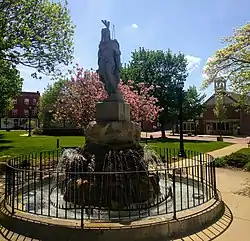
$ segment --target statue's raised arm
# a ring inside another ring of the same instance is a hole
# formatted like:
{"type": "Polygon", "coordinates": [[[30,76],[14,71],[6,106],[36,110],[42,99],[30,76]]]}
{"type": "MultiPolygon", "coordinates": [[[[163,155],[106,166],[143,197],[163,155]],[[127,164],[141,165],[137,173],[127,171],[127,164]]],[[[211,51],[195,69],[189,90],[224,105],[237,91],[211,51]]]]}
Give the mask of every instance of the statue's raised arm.
{"type": "Polygon", "coordinates": [[[106,27],[107,28],[109,29],[110,25],[110,22],[106,20],[101,20],[102,22],[106,27]]]}

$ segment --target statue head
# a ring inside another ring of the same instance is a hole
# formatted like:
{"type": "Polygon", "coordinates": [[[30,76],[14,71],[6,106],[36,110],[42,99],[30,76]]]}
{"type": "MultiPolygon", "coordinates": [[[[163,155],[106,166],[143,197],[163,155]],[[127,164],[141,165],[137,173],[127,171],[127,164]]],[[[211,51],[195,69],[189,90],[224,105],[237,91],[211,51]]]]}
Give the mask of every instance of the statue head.
{"type": "Polygon", "coordinates": [[[108,28],[104,28],[101,30],[101,34],[102,38],[101,36],[101,42],[108,42],[110,39],[110,30],[108,28]]]}
{"type": "Polygon", "coordinates": [[[110,39],[110,32],[109,28],[110,26],[110,22],[106,20],[101,20],[103,24],[104,24],[106,28],[103,28],[101,31],[101,42],[108,42],[110,39]]]}

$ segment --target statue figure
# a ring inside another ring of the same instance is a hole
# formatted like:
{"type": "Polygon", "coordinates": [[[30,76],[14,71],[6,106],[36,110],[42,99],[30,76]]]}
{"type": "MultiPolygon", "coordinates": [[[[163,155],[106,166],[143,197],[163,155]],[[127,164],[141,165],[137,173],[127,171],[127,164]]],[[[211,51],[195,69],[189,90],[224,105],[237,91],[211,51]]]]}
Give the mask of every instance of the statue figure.
{"type": "Polygon", "coordinates": [[[98,64],[99,68],[98,71],[100,79],[104,84],[105,85],[105,89],[109,95],[118,93],[118,85],[120,81],[120,67],[121,65],[120,60],[120,56],[121,54],[119,44],[117,40],[115,39],[111,39],[110,34],[109,25],[110,27],[110,22],[102,19],[102,23],[107,27],[101,30],[101,40],[99,45],[98,58],[98,64]]]}

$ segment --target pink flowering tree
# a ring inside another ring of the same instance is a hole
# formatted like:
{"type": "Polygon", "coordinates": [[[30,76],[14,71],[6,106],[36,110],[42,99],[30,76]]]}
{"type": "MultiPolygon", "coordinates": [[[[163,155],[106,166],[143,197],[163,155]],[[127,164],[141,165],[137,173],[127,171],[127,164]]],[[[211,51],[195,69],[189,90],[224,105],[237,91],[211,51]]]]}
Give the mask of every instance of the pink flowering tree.
{"type": "MultiPolygon", "coordinates": [[[[59,95],[58,99],[54,105],[55,114],[54,115],[55,120],[59,122],[65,121],[69,123],[71,122],[77,124],[78,127],[84,127],[91,121],[95,120],[95,107],[96,103],[104,100],[108,96],[104,88],[103,83],[99,81],[99,78],[97,73],[89,71],[84,71],[83,68],[76,67],[76,73],[66,85],[59,95]]],[[[139,83],[139,91],[133,87],[133,81],[129,81],[128,84],[120,83],[119,88],[124,97],[125,101],[129,103],[131,107],[131,120],[138,122],[145,121],[154,122],[161,110],[157,105],[157,99],[149,94],[152,87],[148,87],[143,83],[139,83]]]]}

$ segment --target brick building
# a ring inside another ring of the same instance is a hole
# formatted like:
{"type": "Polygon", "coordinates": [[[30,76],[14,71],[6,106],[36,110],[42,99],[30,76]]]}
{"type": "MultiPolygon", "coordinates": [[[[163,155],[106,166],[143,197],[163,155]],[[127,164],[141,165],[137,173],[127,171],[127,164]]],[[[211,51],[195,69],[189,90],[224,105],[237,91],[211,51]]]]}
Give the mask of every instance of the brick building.
{"type": "Polygon", "coordinates": [[[224,135],[250,135],[250,115],[243,111],[237,109],[234,104],[236,104],[238,99],[238,95],[228,91],[224,99],[224,104],[226,108],[226,119],[220,124],[214,115],[214,110],[216,98],[214,93],[206,102],[206,106],[202,116],[199,121],[199,132],[206,134],[219,134],[220,132],[224,135]]]}
{"type": "MultiPolygon", "coordinates": [[[[213,134],[217,135],[221,133],[223,135],[241,135],[245,136],[250,135],[250,114],[243,111],[237,109],[234,104],[237,103],[238,95],[228,91],[224,99],[224,104],[226,108],[226,118],[223,122],[219,123],[214,114],[214,109],[216,101],[216,97],[214,93],[205,103],[205,109],[202,115],[196,123],[197,129],[198,134],[209,134],[213,135],[213,134]]],[[[184,122],[183,129],[184,133],[194,133],[194,123],[190,122],[184,122]]]]}
{"type": "MultiPolygon", "coordinates": [[[[240,110],[239,111],[235,105],[239,99],[239,95],[235,93],[227,91],[226,84],[226,80],[224,79],[221,81],[214,81],[214,94],[208,98],[205,103],[205,107],[204,111],[200,117],[195,123],[191,121],[187,121],[183,123],[183,133],[194,133],[196,127],[196,133],[201,134],[214,134],[216,135],[221,133],[223,135],[241,135],[246,136],[250,135],[250,113],[246,113],[245,111],[240,110]],[[220,90],[224,91],[225,95],[223,100],[226,108],[226,119],[220,123],[217,119],[214,114],[214,109],[216,102],[216,93],[220,90]]],[[[153,131],[153,124],[147,126],[148,131],[153,131]]],[[[245,104],[250,106],[250,98],[248,103],[245,104]]]]}
{"type": "Polygon", "coordinates": [[[38,126],[38,111],[37,109],[39,101],[40,95],[39,91],[35,92],[21,92],[21,93],[17,98],[13,100],[13,108],[8,114],[8,116],[1,116],[0,125],[0,129],[23,129],[27,128],[27,124],[29,116],[29,109],[31,109],[31,118],[32,122],[34,122],[35,126],[38,126]]]}
{"type": "MultiPolygon", "coordinates": [[[[220,124],[214,115],[214,110],[216,98],[215,94],[211,95],[205,103],[205,109],[200,118],[195,123],[191,121],[187,121],[183,123],[183,133],[195,133],[195,124],[196,126],[196,130],[198,134],[209,134],[214,135],[220,134],[220,132],[224,135],[241,135],[246,136],[250,135],[250,114],[245,113],[247,112],[237,110],[234,104],[237,103],[238,95],[234,93],[230,92],[225,92],[227,93],[224,99],[224,104],[226,108],[226,120],[220,124]]],[[[143,127],[144,131],[148,131],[148,132],[161,130],[158,123],[150,124],[152,123],[145,123],[143,127]]],[[[166,129],[170,130],[172,125],[168,125],[166,129]]],[[[175,128],[176,132],[178,132],[178,128],[175,128]]]]}

